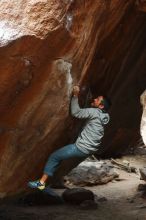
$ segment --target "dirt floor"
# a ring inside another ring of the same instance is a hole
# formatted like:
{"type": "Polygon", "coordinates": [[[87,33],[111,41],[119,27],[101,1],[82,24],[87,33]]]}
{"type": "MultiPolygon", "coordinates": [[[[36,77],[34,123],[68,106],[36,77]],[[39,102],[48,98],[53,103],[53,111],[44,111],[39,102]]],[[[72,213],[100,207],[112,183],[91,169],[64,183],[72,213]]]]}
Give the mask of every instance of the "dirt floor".
{"type": "MultiPolygon", "coordinates": [[[[139,183],[146,184],[146,182],[140,180],[139,174],[129,173],[120,169],[116,169],[120,175],[119,177],[119,181],[113,181],[108,184],[84,188],[92,190],[98,197],[106,197],[107,200],[98,202],[98,209],[83,209],[79,206],[75,205],[64,204],[60,205],[40,206],[39,207],[35,206],[22,206],[10,204],[12,205],[1,204],[0,208],[0,220],[29,220],[27,219],[36,220],[98,220],[134,220],[146,220],[146,197],[141,199],[141,193],[137,190],[139,183]]],[[[125,160],[130,162],[130,164],[134,166],[138,169],[142,167],[146,166],[146,155],[139,155],[135,156],[126,156],[120,159],[121,162],[125,160]]],[[[61,194],[64,190],[56,190],[57,193],[61,194]]]]}

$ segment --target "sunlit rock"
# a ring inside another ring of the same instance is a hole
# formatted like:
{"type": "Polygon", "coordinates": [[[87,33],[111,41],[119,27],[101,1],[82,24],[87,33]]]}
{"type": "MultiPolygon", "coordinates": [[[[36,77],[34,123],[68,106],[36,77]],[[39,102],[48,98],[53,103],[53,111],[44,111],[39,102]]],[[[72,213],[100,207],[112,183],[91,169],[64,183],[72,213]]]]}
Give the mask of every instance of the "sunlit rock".
{"type": "Polygon", "coordinates": [[[145,145],[146,145],[146,90],[142,93],[141,98],[141,103],[143,107],[143,112],[141,120],[141,124],[140,129],[142,138],[145,145]]]}

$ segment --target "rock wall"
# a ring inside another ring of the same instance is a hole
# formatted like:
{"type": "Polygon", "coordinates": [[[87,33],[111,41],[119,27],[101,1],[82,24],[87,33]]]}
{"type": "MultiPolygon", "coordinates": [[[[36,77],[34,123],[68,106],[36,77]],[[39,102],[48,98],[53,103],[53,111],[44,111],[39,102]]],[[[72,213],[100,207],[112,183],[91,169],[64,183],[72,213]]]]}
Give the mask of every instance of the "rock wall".
{"type": "MultiPolygon", "coordinates": [[[[146,80],[146,76],[145,72],[146,68],[145,62],[146,56],[146,50],[145,46],[146,36],[146,15],[144,12],[137,10],[137,7],[132,9],[127,7],[127,10],[113,31],[105,38],[100,46],[97,47],[96,52],[90,67],[90,71],[92,75],[88,74],[88,80],[92,89],[92,93],[98,94],[102,94],[107,93],[112,100],[111,119],[111,123],[107,129],[104,140],[104,153],[107,155],[120,154],[129,147],[136,147],[139,141],[140,137],[140,123],[142,112],[142,107],[139,100],[141,93],[145,90],[146,80]]],[[[107,32],[107,29],[104,30],[107,32]]]]}
{"type": "Polygon", "coordinates": [[[145,145],[146,145],[146,89],[142,94],[140,98],[142,106],[143,106],[143,113],[141,119],[141,124],[140,129],[142,138],[145,145]]]}
{"type": "Polygon", "coordinates": [[[131,138],[135,141],[137,137],[140,115],[139,96],[144,89],[145,83],[144,75],[145,69],[144,62],[146,54],[144,45],[145,35],[145,14],[139,10],[134,0],[109,0],[102,1],[80,0],[76,1],[72,0],[25,0],[17,2],[14,0],[9,1],[5,0],[0,0],[0,7],[0,83],[0,197],[1,197],[24,190],[28,180],[39,177],[48,155],[55,149],[69,142],[73,141],[77,131],[74,127],[77,123],[70,116],[68,110],[72,85],[78,83],[83,84],[83,100],[89,87],[93,94],[97,95],[102,92],[107,93],[112,98],[113,106],[111,110],[111,115],[112,121],[106,133],[104,149],[111,152],[116,149],[116,151],[123,149],[128,145],[131,138]],[[125,110],[120,106],[126,106],[125,110]],[[122,140],[126,143],[124,147],[122,140]]]}
{"type": "Polygon", "coordinates": [[[146,12],[146,1],[144,0],[137,0],[136,3],[137,8],[142,11],[146,12]]]}

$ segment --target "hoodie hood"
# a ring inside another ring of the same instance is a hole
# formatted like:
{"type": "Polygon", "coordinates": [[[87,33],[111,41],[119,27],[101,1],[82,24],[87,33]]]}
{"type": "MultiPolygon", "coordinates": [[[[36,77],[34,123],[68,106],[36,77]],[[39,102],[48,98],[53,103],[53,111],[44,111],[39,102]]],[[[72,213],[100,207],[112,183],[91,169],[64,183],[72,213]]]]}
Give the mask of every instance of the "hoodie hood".
{"type": "Polygon", "coordinates": [[[101,120],[102,124],[106,125],[106,123],[107,125],[110,119],[110,117],[108,113],[101,112],[100,115],[101,120]]]}

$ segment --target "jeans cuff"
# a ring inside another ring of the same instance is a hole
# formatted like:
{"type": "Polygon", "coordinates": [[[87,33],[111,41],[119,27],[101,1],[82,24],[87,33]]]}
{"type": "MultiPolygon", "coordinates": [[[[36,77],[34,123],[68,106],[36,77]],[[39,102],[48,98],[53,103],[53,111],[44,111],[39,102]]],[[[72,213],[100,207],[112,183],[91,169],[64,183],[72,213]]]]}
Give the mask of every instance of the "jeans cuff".
{"type": "Polygon", "coordinates": [[[46,174],[50,177],[54,176],[53,175],[53,173],[47,172],[45,169],[43,173],[46,174]]]}

